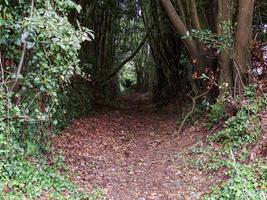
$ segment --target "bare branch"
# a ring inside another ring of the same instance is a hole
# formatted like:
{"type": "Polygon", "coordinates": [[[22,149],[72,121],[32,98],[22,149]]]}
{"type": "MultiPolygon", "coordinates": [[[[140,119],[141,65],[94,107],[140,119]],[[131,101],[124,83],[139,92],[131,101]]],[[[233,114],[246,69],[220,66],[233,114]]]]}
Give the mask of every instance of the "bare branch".
{"type": "Polygon", "coordinates": [[[192,115],[195,109],[197,99],[198,99],[208,94],[210,90],[210,89],[201,94],[195,97],[188,96],[192,99],[193,104],[192,102],[192,107],[190,111],[185,117],[181,123],[179,127],[177,132],[175,132],[173,136],[178,135],[181,133],[182,129],[183,128],[186,121],[189,117],[191,115],[192,115]]]}
{"type": "Polygon", "coordinates": [[[16,75],[15,81],[11,89],[12,92],[13,90],[17,84],[19,77],[19,76],[21,73],[21,72],[23,65],[25,57],[26,51],[26,41],[23,45],[22,55],[21,56],[19,65],[17,70],[16,75]]]}

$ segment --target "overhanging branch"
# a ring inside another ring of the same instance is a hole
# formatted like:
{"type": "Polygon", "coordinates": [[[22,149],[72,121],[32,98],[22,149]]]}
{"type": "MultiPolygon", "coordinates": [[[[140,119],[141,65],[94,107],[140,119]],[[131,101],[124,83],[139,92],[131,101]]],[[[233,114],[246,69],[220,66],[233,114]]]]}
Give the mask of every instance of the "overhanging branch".
{"type": "Polygon", "coordinates": [[[146,34],[137,48],[133,53],[118,65],[108,76],[101,80],[100,81],[101,85],[104,85],[105,84],[114,76],[122,69],[125,64],[132,60],[135,56],[141,49],[145,43],[148,37],[148,34],[146,34]]]}

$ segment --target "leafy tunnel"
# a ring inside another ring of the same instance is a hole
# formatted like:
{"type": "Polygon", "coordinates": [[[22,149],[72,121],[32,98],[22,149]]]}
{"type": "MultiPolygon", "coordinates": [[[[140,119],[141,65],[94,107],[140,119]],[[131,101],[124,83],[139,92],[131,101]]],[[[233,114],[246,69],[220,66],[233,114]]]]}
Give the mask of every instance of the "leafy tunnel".
{"type": "Polygon", "coordinates": [[[104,199],[98,190],[93,190],[93,183],[106,189],[110,199],[198,199],[219,181],[228,180],[219,190],[211,193],[209,199],[240,199],[250,195],[255,199],[261,199],[266,193],[266,169],[263,163],[266,155],[267,57],[267,23],[266,0],[63,0],[0,0],[0,199],[104,199]],[[72,168],[71,176],[76,185],[66,181],[64,174],[65,166],[72,168]],[[202,172],[207,169],[216,171],[213,182],[202,172]],[[81,189],[95,193],[95,197],[85,195],[81,189]],[[57,150],[62,150],[66,160],[65,164],[57,150]],[[231,172],[227,176],[218,172],[227,169],[231,172]],[[186,170],[186,166],[191,158],[190,170],[186,170]],[[239,183],[248,181],[250,184],[240,186],[239,183]],[[196,165],[202,169],[191,170],[196,165]],[[196,183],[192,183],[191,176],[196,179],[196,183]]]}

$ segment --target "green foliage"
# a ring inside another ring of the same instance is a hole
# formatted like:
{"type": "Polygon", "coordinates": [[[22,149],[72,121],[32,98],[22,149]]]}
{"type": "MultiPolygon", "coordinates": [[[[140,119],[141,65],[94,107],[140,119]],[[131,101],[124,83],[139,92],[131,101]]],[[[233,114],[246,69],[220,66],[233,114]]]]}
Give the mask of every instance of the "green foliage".
{"type": "Polygon", "coordinates": [[[213,171],[215,171],[225,166],[226,166],[228,156],[228,152],[220,149],[216,149],[212,147],[194,147],[189,153],[192,159],[189,160],[191,166],[195,167],[200,170],[213,171]]]}
{"type": "Polygon", "coordinates": [[[208,118],[208,122],[207,125],[209,129],[213,127],[217,123],[224,117],[226,113],[225,112],[224,104],[217,102],[219,103],[214,104],[210,106],[210,110],[208,114],[207,113],[208,118]]]}
{"type": "Polygon", "coordinates": [[[255,141],[257,137],[257,132],[250,132],[248,131],[250,119],[246,112],[239,111],[236,116],[232,117],[226,121],[224,129],[213,135],[209,138],[213,141],[220,142],[224,144],[231,144],[238,145],[246,143],[250,143],[255,142],[255,141]]]}
{"type": "MultiPolygon", "coordinates": [[[[242,154],[244,153],[247,159],[247,152],[240,152],[236,150],[235,155],[232,150],[228,148],[202,147],[195,147],[189,152],[190,158],[187,162],[191,167],[195,167],[200,170],[204,170],[206,172],[216,171],[223,168],[227,170],[228,180],[212,188],[212,191],[204,196],[203,199],[208,200],[213,200],[217,199],[228,200],[232,199],[241,200],[247,199],[252,200],[263,200],[266,195],[267,189],[267,175],[266,177],[267,168],[263,161],[260,160],[256,162],[247,164],[242,164],[242,154]],[[234,157],[238,157],[240,159],[239,161],[234,157]]],[[[224,173],[223,170],[219,171],[219,173],[224,173]]]]}
{"type": "MultiPolygon", "coordinates": [[[[54,7],[49,2],[43,3],[37,1],[36,8],[32,8],[28,18],[18,15],[19,11],[28,11],[28,7],[26,3],[14,8],[2,19],[5,23],[0,29],[2,34],[0,40],[2,56],[2,70],[7,72],[2,74],[2,83],[0,89],[2,93],[1,101],[3,112],[2,119],[14,119],[14,122],[8,121],[8,123],[16,123],[17,128],[30,127],[31,131],[42,132],[38,127],[48,126],[52,123],[56,123],[54,116],[57,112],[59,105],[59,97],[61,92],[74,74],[80,72],[78,65],[79,61],[78,56],[78,51],[81,46],[81,42],[85,40],[90,40],[91,33],[88,29],[82,28],[75,30],[73,26],[69,23],[67,17],[58,13],[58,8],[58,4],[54,7]],[[14,74],[12,69],[22,61],[24,65],[21,73],[14,74]],[[25,45],[27,49],[20,50],[20,47],[25,45]],[[26,53],[30,56],[23,57],[23,53],[26,53]],[[13,98],[17,99],[16,103],[13,98]]],[[[10,127],[8,131],[12,132],[10,127]]],[[[59,11],[62,12],[62,7],[59,11]]],[[[17,133],[18,136],[22,133],[17,133]]]]}
{"type": "MultiPolygon", "coordinates": [[[[6,138],[2,133],[0,136],[0,144],[1,148],[0,155],[0,192],[1,190],[0,199],[22,199],[27,197],[27,199],[34,199],[46,195],[50,199],[100,199],[102,195],[101,191],[96,191],[91,195],[83,193],[66,178],[59,173],[59,171],[64,165],[63,156],[53,156],[53,163],[49,163],[39,155],[34,156],[30,154],[33,152],[21,148],[19,144],[11,138],[6,138]]],[[[36,150],[32,151],[36,154],[36,150]]]]}
{"type": "Polygon", "coordinates": [[[191,37],[196,38],[200,41],[205,45],[207,45],[207,47],[211,47],[216,49],[217,51],[217,53],[219,53],[223,50],[226,49],[230,50],[233,44],[234,38],[233,40],[232,34],[233,36],[233,28],[231,22],[225,21],[221,21],[220,25],[222,30],[222,34],[214,34],[211,30],[207,29],[199,30],[192,30],[190,34],[186,37],[191,37]]]}
{"type": "Polygon", "coordinates": [[[66,124],[70,122],[70,121],[79,117],[84,117],[88,115],[90,112],[91,114],[93,110],[92,106],[94,105],[93,99],[94,99],[92,95],[93,91],[91,89],[88,85],[86,81],[80,80],[72,80],[71,83],[64,88],[64,92],[59,95],[59,109],[63,112],[58,112],[56,113],[54,118],[56,119],[60,119],[61,120],[57,120],[56,127],[60,130],[66,126],[66,124]]]}
{"type": "Polygon", "coordinates": [[[214,188],[211,194],[209,194],[202,199],[209,200],[217,200],[215,199],[228,200],[232,199],[239,200],[262,200],[266,199],[267,186],[267,182],[266,175],[267,169],[266,165],[262,162],[258,162],[254,164],[243,164],[236,162],[233,158],[233,160],[228,162],[228,166],[230,169],[229,173],[228,171],[229,179],[226,183],[224,183],[219,187],[214,188]]]}
{"type": "Polygon", "coordinates": [[[87,28],[80,27],[76,30],[72,24],[68,21],[67,14],[71,9],[81,10],[79,6],[69,0],[45,1],[38,0],[31,3],[22,0],[18,2],[10,1],[1,1],[0,12],[0,126],[0,199],[35,199],[46,194],[51,199],[95,199],[99,197],[89,196],[79,192],[77,188],[64,177],[60,175],[56,166],[60,166],[57,161],[55,165],[51,165],[41,158],[40,150],[47,150],[47,146],[46,141],[54,126],[65,117],[62,109],[67,107],[65,95],[65,90],[74,74],[80,74],[78,52],[81,47],[81,43],[86,40],[90,40],[93,36],[87,28]]]}
{"type": "MultiPolygon", "coordinates": [[[[247,87],[244,93],[244,98],[240,102],[240,109],[235,116],[230,117],[225,123],[223,130],[220,131],[210,136],[209,139],[212,141],[219,142],[223,144],[238,147],[242,144],[254,143],[257,139],[259,132],[257,113],[261,111],[267,104],[266,100],[264,96],[260,97],[255,97],[255,87],[247,87]]],[[[219,115],[219,110],[218,113],[219,115]]]]}
{"type": "MultiPolygon", "coordinates": [[[[212,143],[213,142],[221,143],[222,145],[215,145],[204,147],[196,147],[190,150],[185,156],[189,156],[188,162],[190,162],[190,166],[192,166],[202,170],[212,171],[222,169],[227,169],[229,178],[228,180],[217,186],[212,190],[210,194],[205,195],[204,200],[213,200],[218,199],[227,200],[231,199],[242,200],[246,199],[251,200],[261,200],[266,199],[267,189],[267,180],[266,176],[267,168],[263,161],[259,158],[258,162],[244,163],[248,158],[250,151],[250,146],[256,142],[259,135],[259,131],[257,115],[260,111],[266,107],[266,100],[265,95],[257,96],[256,91],[254,86],[250,86],[245,89],[243,98],[238,97],[236,104],[240,109],[235,116],[232,117],[227,120],[222,130],[208,137],[212,143]]],[[[211,123],[213,118],[219,119],[223,116],[219,114],[224,111],[224,107],[217,103],[212,108],[208,117],[211,123]]]]}
{"type": "Polygon", "coordinates": [[[126,90],[133,89],[135,86],[136,88],[137,81],[136,72],[134,66],[133,67],[131,63],[129,64],[128,64],[121,70],[119,78],[120,84],[122,88],[121,89],[122,92],[126,90]]]}
{"type": "MultiPolygon", "coordinates": [[[[211,146],[209,147],[196,147],[188,152],[190,160],[189,158],[186,162],[191,166],[209,173],[221,169],[227,169],[228,180],[226,181],[222,180],[222,183],[212,188],[211,192],[203,197],[203,199],[208,200],[216,200],[214,199],[228,200],[233,199],[238,200],[242,200],[246,199],[251,200],[261,200],[265,199],[267,190],[267,168],[263,161],[259,160],[253,163],[244,164],[241,157],[243,153],[247,156],[246,152],[241,152],[236,151],[234,155],[232,150],[228,148],[216,148],[211,146]],[[238,157],[240,159],[239,161],[234,157],[238,157]]],[[[224,170],[220,170],[219,173],[225,173],[224,170]]],[[[181,156],[185,157],[188,155],[184,154],[181,156]]]]}

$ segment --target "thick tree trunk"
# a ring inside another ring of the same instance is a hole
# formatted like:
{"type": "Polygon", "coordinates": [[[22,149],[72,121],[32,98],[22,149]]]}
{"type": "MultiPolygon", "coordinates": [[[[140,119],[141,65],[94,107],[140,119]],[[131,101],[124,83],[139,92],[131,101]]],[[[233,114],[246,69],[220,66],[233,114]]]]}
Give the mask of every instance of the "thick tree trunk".
{"type": "Polygon", "coordinates": [[[143,18],[145,26],[148,31],[149,35],[149,42],[150,46],[149,50],[153,58],[153,62],[151,71],[149,74],[149,85],[148,90],[153,91],[153,95],[157,101],[161,102],[163,100],[173,100],[178,97],[179,93],[183,93],[182,97],[185,91],[191,91],[190,84],[187,78],[188,70],[185,66],[180,63],[180,58],[182,45],[182,41],[177,36],[177,34],[173,27],[171,23],[165,23],[169,21],[169,17],[168,17],[160,4],[160,1],[150,0],[142,0],[142,8],[143,18]]]}
{"type": "Polygon", "coordinates": [[[254,0],[239,0],[238,9],[237,24],[235,38],[235,45],[234,49],[235,55],[234,61],[235,69],[235,80],[236,78],[235,89],[236,93],[239,93],[243,91],[245,84],[246,77],[245,74],[250,64],[250,48],[251,44],[253,15],[254,5],[254,0]]]}
{"type": "Polygon", "coordinates": [[[178,10],[179,8],[179,13],[182,18],[182,20],[184,23],[185,25],[186,23],[186,17],[183,5],[181,1],[182,0],[177,0],[178,10]]]}
{"type": "Polygon", "coordinates": [[[193,60],[193,63],[200,64],[202,63],[202,59],[196,44],[195,41],[189,38],[183,38],[189,35],[189,32],[187,28],[183,22],[180,18],[170,0],[160,0],[161,3],[163,7],[171,22],[179,36],[182,37],[183,39],[183,42],[190,54],[193,60]]]}
{"type": "MultiPolygon", "coordinates": [[[[232,49],[226,48],[221,52],[219,59],[220,59],[220,74],[219,85],[221,86],[225,83],[229,84],[229,88],[233,88],[233,73],[232,66],[231,53],[232,49]]],[[[230,24],[232,17],[232,12],[231,14],[232,8],[232,0],[218,0],[218,11],[219,9],[217,20],[217,31],[218,35],[222,35],[231,34],[231,33],[224,32],[222,25],[222,22],[229,22],[230,24]]],[[[223,86],[220,92],[224,93],[225,88],[223,86]]]]}
{"type": "Polygon", "coordinates": [[[115,1],[105,2],[101,3],[96,0],[88,1],[82,0],[78,3],[83,7],[81,14],[76,16],[78,20],[81,24],[81,26],[90,27],[94,32],[95,38],[92,42],[88,43],[84,43],[80,52],[81,65],[86,65],[90,64],[90,67],[85,67],[85,72],[91,75],[93,91],[94,95],[98,101],[101,101],[100,96],[103,100],[106,97],[112,98],[114,94],[118,94],[119,91],[117,86],[117,77],[115,76],[111,78],[110,85],[109,83],[110,88],[106,89],[99,84],[98,81],[100,78],[105,77],[116,67],[115,63],[116,57],[115,58],[116,49],[118,45],[119,35],[118,28],[120,25],[121,16],[119,14],[120,9],[119,7],[119,3],[115,1]]]}
{"type": "Polygon", "coordinates": [[[198,15],[196,4],[195,0],[191,0],[189,1],[190,5],[191,9],[190,8],[190,13],[192,20],[192,28],[199,31],[200,29],[201,31],[201,28],[198,15]]]}

